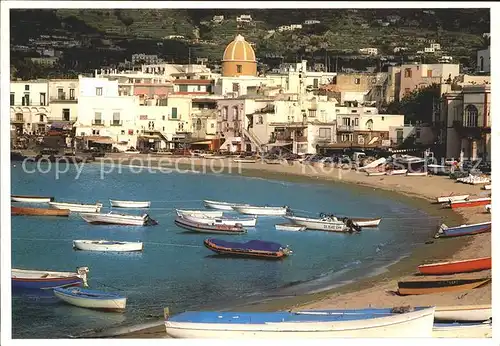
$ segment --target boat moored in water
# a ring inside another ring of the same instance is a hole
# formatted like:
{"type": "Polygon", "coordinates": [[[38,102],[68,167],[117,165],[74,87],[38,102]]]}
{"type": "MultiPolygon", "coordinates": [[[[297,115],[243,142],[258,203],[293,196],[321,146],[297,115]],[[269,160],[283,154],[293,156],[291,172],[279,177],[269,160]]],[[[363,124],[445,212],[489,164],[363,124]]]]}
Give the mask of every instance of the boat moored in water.
{"type": "Polygon", "coordinates": [[[69,288],[53,288],[54,295],[63,301],[69,304],[80,307],[99,310],[110,311],[121,311],[125,310],[127,298],[117,293],[112,293],[86,289],[75,287],[69,288]]]}
{"type": "Polygon", "coordinates": [[[101,203],[91,204],[74,203],[58,202],[48,202],[49,206],[56,209],[67,209],[71,211],[72,212],[90,212],[99,213],[103,205],[101,203]]]}
{"type": "Polygon", "coordinates": [[[484,270],[491,269],[492,262],[491,261],[491,257],[485,257],[481,258],[444,262],[428,264],[418,266],[419,272],[426,275],[443,275],[450,274],[471,272],[484,270]]]}
{"type": "Polygon", "coordinates": [[[246,206],[237,206],[233,207],[234,210],[242,214],[252,215],[275,216],[284,216],[290,211],[289,207],[285,206],[281,207],[267,206],[253,206],[250,205],[246,206]]]}
{"type": "Polygon", "coordinates": [[[441,225],[434,237],[437,238],[452,237],[470,235],[478,234],[487,232],[491,232],[491,221],[486,222],[476,223],[476,224],[464,225],[453,227],[449,227],[444,224],[441,225]]]}
{"type": "Polygon", "coordinates": [[[307,228],[304,226],[291,223],[290,224],[284,223],[282,224],[277,224],[275,225],[275,229],[281,231],[305,231],[307,228]]]}
{"type": "Polygon", "coordinates": [[[188,215],[183,215],[183,218],[187,220],[192,222],[212,225],[227,225],[231,226],[240,225],[246,227],[255,227],[257,222],[257,217],[255,216],[251,218],[243,218],[239,217],[231,218],[227,217],[221,218],[212,218],[195,215],[190,215],[186,214],[188,215]]]}
{"type": "Polygon", "coordinates": [[[305,226],[307,229],[334,232],[350,232],[351,228],[347,226],[345,222],[338,219],[334,217],[310,218],[294,216],[284,216],[293,223],[298,225],[305,226]]]}
{"type": "Polygon", "coordinates": [[[143,242],[127,242],[121,241],[99,240],[73,240],[73,246],[76,250],[89,251],[114,252],[124,252],[143,251],[143,242]]]}
{"type": "Polygon", "coordinates": [[[78,267],[75,272],[64,272],[41,270],[29,270],[12,268],[11,273],[12,289],[49,289],[57,287],[76,286],[82,285],[87,286],[87,275],[89,271],[89,267],[78,267]]]}
{"type": "Polygon", "coordinates": [[[182,216],[177,216],[174,221],[176,225],[182,228],[187,229],[191,231],[203,233],[226,234],[243,234],[247,232],[241,225],[237,225],[233,226],[217,224],[213,223],[214,224],[209,224],[193,222],[187,219],[182,216]]]}
{"type": "Polygon", "coordinates": [[[179,216],[190,215],[199,216],[197,217],[217,218],[222,218],[223,216],[223,211],[213,210],[186,210],[176,209],[176,214],[179,216]]]}
{"type": "Polygon", "coordinates": [[[345,223],[347,223],[350,219],[354,225],[364,228],[371,227],[378,227],[381,221],[381,218],[357,218],[341,216],[336,216],[333,214],[328,214],[320,213],[320,218],[330,217],[331,218],[335,218],[345,223]]]}
{"type": "Polygon", "coordinates": [[[11,201],[13,202],[34,203],[46,203],[54,201],[55,199],[54,197],[40,196],[17,195],[11,195],[11,201]]]}
{"type": "Polygon", "coordinates": [[[283,246],[279,243],[259,240],[253,240],[243,243],[233,242],[229,242],[219,239],[209,238],[204,241],[205,247],[219,254],[257,258],[274,259],[281,259],[291,254],[291,250],[287,247],[283,246]]]}
{"type": "Polygon", "coordinates": [[[230,211],[234,210],[233,207],[246,206],[251,206],[248,204],[236,203],[224,202],[208,200],[203,200],[205,207],[213,209],[230,211]]]}
{"type": "Polygon", "coordinates": [[[62,209],[40,208],[18,207],[11,206],[11,215],[37,216],[51,216],[68,217],[71,211],[67,209],[62,209]]]}
{"type": "Polygon", "coordinates": [[[141,226],[150,226],[159,224],[157,221],[152,219],[148,214],[143,214],[142,216],[110,212],[105,214],[97,213],[80,213],[80,216],[87,222],[91,224],[114,224],[118,225],[141,226]]]}
{"type": "Polygon", "coordinates": [[[279,339],[295,337],[300,338],[369,337],[431,337],[434,317],[434,307],[422,307],[411,311],[397,312],[386,315],[365,312],[357,313],[301,311],[295,312],[211,312],[207,311],[193,312],[186,312],[170,317],[167,308],[165,314],[165,325],[167,335],[176,338],[210,338],[279,339]]]}
{"type": "Polygon", "coordinates": [[[398,291],[399,295],[415,295],[439,293],[458,291],[462,291],[476,288],[485,284],[491,281],[491,278],[478,278],[474,279],[462,279],[440,280],[412,281],[406,281],[398,282],[398,291]]]}
{"type": "Polygon", "coordinates": [[[109,199],[111,207],[120,208],[138,208],[136,209],[149,208],[151,204],[151,202],[149,201],[131,201],[117,200],[113,200],[109,199]]]}

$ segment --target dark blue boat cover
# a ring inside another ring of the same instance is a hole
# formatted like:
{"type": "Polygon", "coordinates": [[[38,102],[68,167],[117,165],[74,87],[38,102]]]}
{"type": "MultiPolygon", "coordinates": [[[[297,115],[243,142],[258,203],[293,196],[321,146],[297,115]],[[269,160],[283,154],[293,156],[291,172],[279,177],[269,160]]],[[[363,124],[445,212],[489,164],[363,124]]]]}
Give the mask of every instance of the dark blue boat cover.
{"type": "Polygon", "coordinates": [[[211,238],[207,240],[216,245],[220,247],[235,249],[250,250],[264,251],[275,252],[279,251],[283,247],[281,244],[273,242],[258,240],[253,240],[243,243],[234,242],[230,242],[218,239],[211,238]]]}

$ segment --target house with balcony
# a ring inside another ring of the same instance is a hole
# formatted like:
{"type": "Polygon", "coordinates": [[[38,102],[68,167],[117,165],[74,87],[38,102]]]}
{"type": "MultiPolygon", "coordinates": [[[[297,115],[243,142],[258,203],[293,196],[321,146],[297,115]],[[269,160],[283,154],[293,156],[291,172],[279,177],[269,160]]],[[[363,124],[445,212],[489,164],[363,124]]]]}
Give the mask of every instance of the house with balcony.
{"type": "Polygon", "coordinates": [[[15,127],[17,134],[42,134],[46,132],[47,125],[51,116],[51,108],[49,105],[49,84],[47,80],[33,80],[29,81],[10,81],[10,114],[11,124],[15,127]]]}
{"type": "Polygon", "coordinates": [[[52,79],[48,81],[48,94],[51,110],[51,115],[48,120],[48,124],[57,123],[72,124],[78,119],[78,105],[79,83],[79,79],[52,79]]]}
{"type": "Polygon", "coordinates": [[[429,86],[433,84],[437,84],[441,86],[441,94],[445,92],[447,89],[446,85],[449,85],[455,77],[459,75],[460,71],[460,64],[405,64],[400,67],[401,70],[400,75],[400,91],[399,98],[400,100],[407,94],[417,89],[429,86]]]}
{"type": "Polygon", "coordinates": [[[177,79],[172,82],[173,84],[173,93],[177,95],[192,95],[197,96],[204,95],[208,95],[213,93],[214,85],[214,80],[202,79],[177,79]]]}
{"type": "Polygon", "coordinates": [[[236,17],[236,21],[239,23],[248,23],[252,22],[252,18],[251,15],[246,14],[242,14],[242,15],[236,17]]]}
{"type": "Polygon", "coordinates": [[[218,150],[220,146],[220,142],[217,135],[217,118],[218,114],[217,105],[217,98],[201,97],[196,97],[191,100],[192,104],[191,112],[192,132],[190,144],[192,149],[213,150],[218,150]]]}

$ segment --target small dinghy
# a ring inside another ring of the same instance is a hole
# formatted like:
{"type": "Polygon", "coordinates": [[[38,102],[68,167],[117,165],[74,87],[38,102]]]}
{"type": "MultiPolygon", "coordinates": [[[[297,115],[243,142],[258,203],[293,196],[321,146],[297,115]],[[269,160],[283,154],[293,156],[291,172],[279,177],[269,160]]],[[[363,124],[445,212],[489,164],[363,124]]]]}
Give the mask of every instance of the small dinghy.
{"type": "Polygon", "coordinates": [[[159,224],[156,220],[154,220],[147,214],[142,215],[142,216],[109,212],[110,213],[105,214],[95,213],[81,213],[80,216],[87,222],[91,224],[102,224],[106,225],[113,224],[119,225],[138,226],[150,226],[159,224]]]}
{"type": "Polygon", "coordinates": [[[307,228],[305,226],[289,223],[290,224],[284,223],[282,224],[277,224],[275,225],[275,229],[281,231],[305,231],[307,228]]]}
{"type": "Polygon", "coordinates": [[[336,216],[333,214],[328,214],[320,213],[320,218],[324,218],[328,217],[333,219],[334,218],[343,222],[347,223],[350,219],[354,225],[364,228],[373,227],[378,227],[381,221],[381,218],[362,218],[352,217],[340,216],[336,216]]]}
{"type": "Polygon", "coordinates": [[[485,321],[487,322],[477,323],[435,323],[433,327],[433,331],[432,336],[435,338],[492,338],[492,321],[485,321]]]}
{"type": "Polygon", "coordinates": [[[111,207],[120,208],[135,208],[137,209],[150,208],[151,202],[149,201],[132,201],[112,200],[110,198],[110,203],[111,207]]]}
{"type": "Polygon", "coordinates": [[[128,242],[120,241],[98,240],[73,240],[73,248],[77,250],[88,251],[113,252],[126,252],[143,251],[143,242],[128,242]]]}
{"type": "Polygon", "coordinates": [[[418,295],[425,294],[442,293],[456,291],[462,291],[476,288],[485,284],[491,281],[491,278],[480,278],[476,279],[465,279],[443,280],[410,281],[398,282],[398,291],[399,295],[418,295]]]}
{"type": "Polygon", "coordinates": [[[491,197],[487,197],[483,198],[471,199],[459,201],[453,201],[449,202],[449,206],[453,209],[463,208],[470,207],[484,206],[490,204],[491,204],[491,197]]]}
{"type": "Polygon", "coordinates": [[[465,260],[444,262],[429,264],[420,265],[418,268],[419,272],[425,275],[444,275],[460,273],[464,273],[484,270],[491,269],[492,263],[491,257],[485,257],[481,258],[471,259],[465,260]]]}
{"type": "Polygon", "coordinates": [[[209,200],[203,200],[205,207],[213,209],[230,211],[234,210],[233,207],[248,206],[250,205],[248,204],[234,203],[215,201],[209,200]]]}
{"type": "Polygon", "coordinates": [[[184,219],[197,223],[200,223],[212,225],[216,224],[233,226],[240,225],[246,227],[255,227],[257,222],[257,217],[255,216],[251,218],[245,218],[237,217],[231,218],[227,217],[221,218],[212,218],[194,215],[183,215],[184,219]]]}
{"type": "Polygon", "coordinates": [[[222,211],[213,210],[215,211],[203,210],[186,210],[176,209],[176,214],[179,216],[190,215],[194,215],[199,217],[218,218],[216,217],[220,218],[224,216],[222,211]]]}
{"type": "Polygon", "coordinates": [[[181,216],[177,216],[175,220],[175,224],[180,227],[191,231],[203,233],[226,234],[243,234],[248,232],[241,225],[237,225],[233,226],[216,224],[215,223],[211,224],[198,223],[190,221],[185,218],[181,216]]]}
{"type": "Polygon", "coordinates": [[[103,205],[101,203],[89,204],[76,203],[54,202],[48,202],[49,206],[56,209],[67,209],[71,211],[72,212],[90,212],[99,213],[103,205]]]}
{"type": "Polygon", "coordinates": [[[449,196],[438,197],[437,199],[437,203],[446,203],[458,201],[463,201],[468,199],[470,195],[451,195],[449,196]]]}
{"type": "Polygon", "coordinates": [[[464,225],[453,227],[449,227],[444,224],[441,225],[438,231],[434,237],[437,238],[454,237],[461,236],[478,234],[487,232],[491,232],[491,221],[486,222],[468,225],[464,225]]]}
{"type": "Polygon", "coordinates": [[[87,286],[87,275],[89,271],[89,267],[78,267],[75,272],[64,272],[40,270],[32,270],[18,269],[12,268],[11,273],[12,289],[51,289],[56,287],[77,286],[82,285],[87,286]]]}
{"type": "Polygon", "coordinates": [[[71,211],[67,209],[59,209],[41,208],[37,208],[17,207],[11,206],[11,215],[37,216],[49,216],[68,217],[71,211]]]}
{"type": "Polygon", "coordinates": [[[287,214],[290,210],[287,206],[282,207],[264,206],[236,206],[232,208],[238,212],[242,214],[253,215],[257,215],[278,216],[283,216],[287,214]]]}
{"type": "Polygon", "coordinates": [[[13,202],[34,203],[47,203],[53,201],[54,201],[55,197],[39,196],[18,195],[11,195],[11,201],[13,202]]]}
{"type": "Polygon", "coordinates": [[[117,293],[111,293],[94,290],[84,289],[74,287],[76,288],[54,288],[54,293],[56,297],[69,304],[85,308],[108,311],[116,311],[121,312],[125,310],[127,298],[117,293]]]}
{"type": "Polygon", "coordinates": [[[444,322],[483,322],[488,320],[492,318],[492,309],[491,304],[487,305],[477,305],[455,306],[446,306],[436,307],[435,316],[435,321],[444,322]]]}
{"type": "Polygon", "coordinates": [[[209,238],[204,241],[205,247],[219,254],[228,255],[248,257],[271,259],[281,259],[291,254],[291,250],[287,247],[275,242],[264,241],[260,240],[252,240],[244,243],[230,242],[219,239],[209,238]]]}

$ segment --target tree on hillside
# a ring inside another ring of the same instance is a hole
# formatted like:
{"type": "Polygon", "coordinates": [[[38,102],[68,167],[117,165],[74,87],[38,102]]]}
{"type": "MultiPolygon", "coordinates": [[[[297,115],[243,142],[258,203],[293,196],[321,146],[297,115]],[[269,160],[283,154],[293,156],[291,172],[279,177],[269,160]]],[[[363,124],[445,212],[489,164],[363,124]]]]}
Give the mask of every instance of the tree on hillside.
{"type": "Polygon", "coordinates": [[[417,89],[406,95],[398,102],[397,101],[390,103],[384,113],[391,114],[403,114],[405,117],[405,122],[410,122],[414,123],[420,121],[424,123],[428,123],[432,122],[432,119],[434,104],[440,100],[440,84],[433,84],[432,85],[419,89],[417,89]]]}

